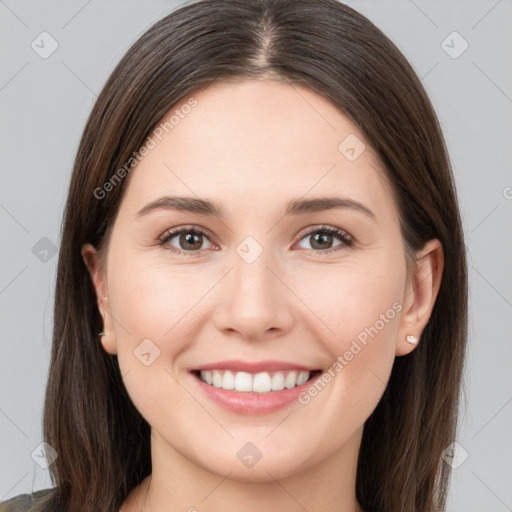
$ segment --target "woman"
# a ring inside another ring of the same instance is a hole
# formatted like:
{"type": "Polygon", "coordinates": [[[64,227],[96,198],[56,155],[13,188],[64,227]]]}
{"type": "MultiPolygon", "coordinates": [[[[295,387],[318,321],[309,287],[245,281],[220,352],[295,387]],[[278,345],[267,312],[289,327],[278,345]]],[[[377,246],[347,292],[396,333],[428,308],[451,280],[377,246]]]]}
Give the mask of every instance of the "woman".
{"type": "Polygon", "coordinates": [[[109,78],[87,122],[75,162],[64,219],[56,288],[54,338],[44,414],[44,437],[57,455],[50,467],[56,488],[40,492],[23,510],[109,511],[215,510],[269,510],[431,512],[444,510],[450,473],[441,453],[454,441],[466,339],[467,284],[464,244],[453,179],[445,145],[433,108],[411,66],[385,35],[363,16],[335,0],[203,0],[185,5],[151,27],[129,50],[109,78]]]}

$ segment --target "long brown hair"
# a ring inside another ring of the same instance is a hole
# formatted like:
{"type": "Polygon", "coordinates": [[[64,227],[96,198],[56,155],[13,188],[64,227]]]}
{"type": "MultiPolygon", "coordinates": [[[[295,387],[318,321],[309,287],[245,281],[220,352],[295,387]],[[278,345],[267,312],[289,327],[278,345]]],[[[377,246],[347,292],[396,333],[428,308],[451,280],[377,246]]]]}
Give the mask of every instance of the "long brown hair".
{"type": "Polygon", "coordinates": [[[437,117],[416,74],[395,45],[365,17],[335,0],[200,0],[184,5],[156,23],[133,44],[112,73],[92,109],[77,152],[63,222],[55,295],[53,343],[44,410],[44,438],[59,454],[50,469],[55,488],[38,510],[116,511],[132,489],[151,473],[150,427],[131,402],[124,385],[115,356],[105,353],[97,335],[103,328],[94,290],[80,252],[83,244],[90,242],[104,254],[124,189],[125,179],[98,200],[98,191],[136,152],[169,109],[196,89],[218,79],[272,78],[307,86],[332,102],[358,126],[387,169],[398,207],[405,246],[413,252],[422,248],[426,241],[438,237],[444,249],[445,265],[441,286],[433,312],[419,344],[411,354],[396,358],[386,392],[365,424],[357,471],[356,496],[365,512],[436,512],[445,510],[451,468],[442,459],[442,451],[455,440],[466,343],[467,285],[465,248],[451,167],[437,117]]]}

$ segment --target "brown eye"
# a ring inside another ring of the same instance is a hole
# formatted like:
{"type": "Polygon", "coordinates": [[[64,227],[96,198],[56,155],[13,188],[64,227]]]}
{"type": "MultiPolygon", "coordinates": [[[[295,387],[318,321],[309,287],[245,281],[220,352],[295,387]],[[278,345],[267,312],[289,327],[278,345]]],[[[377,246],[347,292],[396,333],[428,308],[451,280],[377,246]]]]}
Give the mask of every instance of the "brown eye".
{"type": "Polygon", "coordinates": [[[312,250],[319,253],[332,252],[337,247],[342,246],[349,247],[353,245],[353,240],[346,232],[340,229],[326,226],[311,231],[301,238],[301,242],[308,239],[312,250]],[[340,243],[333,245],[337,239],[340,243]]]}
{"type": "Polygon", "coordinates": [[[165,236],[160,241],[163,246],[170,251],[176,253],[195,254],[202,250],[204,241],[209,239],[206,232],[198,228],[187,228],[187,227],[166,232],[165,236]],[[171,243],[174,239],[175,241],[171,243]]]}
{"type": "Polygon", "coordinates": [[[201,248],[203,235],[199,233],[183,233],[178,235],[178,239],[179,243],[181,249],[188,250],[198,250],[201,248]]]}

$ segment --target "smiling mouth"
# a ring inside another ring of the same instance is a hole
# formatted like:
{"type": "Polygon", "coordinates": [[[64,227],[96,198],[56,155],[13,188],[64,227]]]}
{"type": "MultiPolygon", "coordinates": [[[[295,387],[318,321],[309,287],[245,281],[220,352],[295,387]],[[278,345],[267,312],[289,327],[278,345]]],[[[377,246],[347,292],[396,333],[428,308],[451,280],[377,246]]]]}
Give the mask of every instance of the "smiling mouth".
{"type": "Polygon", "coordinates": [[[271,393],[294,388],[303,385],[314,377],[322,372],[322,370],[307,371],[295,370],[286,370],[266,372],[251,373],[243,371],[236,371],[217,369],[212,370],[193,370],[191,373],[201,381],[213,387],[231,391],[250,393],[271,393]]]}

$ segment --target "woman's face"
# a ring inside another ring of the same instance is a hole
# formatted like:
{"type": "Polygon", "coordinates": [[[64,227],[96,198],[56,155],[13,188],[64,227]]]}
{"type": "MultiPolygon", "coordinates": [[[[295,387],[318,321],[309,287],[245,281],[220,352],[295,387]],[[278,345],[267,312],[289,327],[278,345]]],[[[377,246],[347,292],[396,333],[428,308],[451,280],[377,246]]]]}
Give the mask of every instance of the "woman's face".
{"type": "Polygon", "coordinates": [[[103,337],[104,349],[116,355],[130,398],[152,428],[153,462],[164,466],[172,460],[188,461],[198,468],[240,480],[262,481],[283,477],[344,456],[355,462],[364,422],[374,410],[386,386],[395,356],[405,354],[415,348],[404,340],[408,333],[418,337],[426,319],[414,309],[423,298],[416,296],[414,284],[408,280],[398,215],[384,169],[356,126],[332,104],[306,87],[268,81],[220,82],[201,89],[174,107],[162,122],[173,120],[153,133],[151,146],[130,174],[109,243],[104,273],[92,273],[108,335],[103,337]],[[203,382],[197,369],[210,367],[210,373],[202,373],[203,382]],[[309,369],[314,380],[302,383],[309,369]]]}

